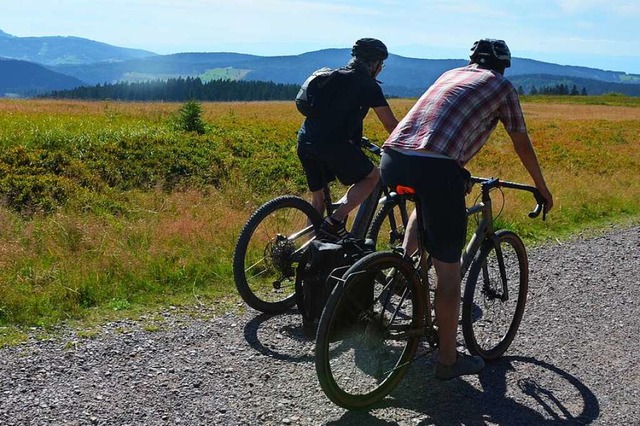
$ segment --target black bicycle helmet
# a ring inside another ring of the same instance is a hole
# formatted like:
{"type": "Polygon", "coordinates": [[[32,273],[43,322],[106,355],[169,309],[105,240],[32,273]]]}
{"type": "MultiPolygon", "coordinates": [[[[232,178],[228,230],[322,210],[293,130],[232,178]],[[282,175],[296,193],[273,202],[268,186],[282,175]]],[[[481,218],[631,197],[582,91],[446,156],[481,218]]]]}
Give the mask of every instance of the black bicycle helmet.
{"type": "Polygon", "coordinates": [[[491,39],[482,39],[475,42],[472,46],[470,56],[471,62],[492,67],[507,68],[511,66],[511,54],[509,48],[503,40],[491,39]]]}
{"type": "Polygon", "coordinates": [[[351,54],[354,57],[370,62],[380,60],[386,60],[389,54],[386,45],[379,40],[372,38],[363,38],[356,41],[352,49],[351,54]]]}

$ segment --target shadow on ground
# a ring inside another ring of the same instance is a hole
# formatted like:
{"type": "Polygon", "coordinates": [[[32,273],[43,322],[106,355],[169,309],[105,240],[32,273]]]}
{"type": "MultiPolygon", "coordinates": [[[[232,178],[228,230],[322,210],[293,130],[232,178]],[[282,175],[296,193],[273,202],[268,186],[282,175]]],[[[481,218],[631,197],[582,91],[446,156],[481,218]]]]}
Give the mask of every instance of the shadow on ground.
{"type": "Polygon", "coordinates": [[[507,356],[490,364],[479,377],[481,390],[464,380],[455,379],[444,383],[431,377],[432,366],[429,361],[415,363],[397,388],[390,396],[368,410],[348,411],[339,419],[327,424],[332,425],[355,425],[364,424],[377,425],[396,424],[376,417],[380,409],[401,408],[415,412],[413,425],[484,425],[488,424],[509,425],[586,425],[595,421],[600,415],[600,405],[594,393],[576,377],[548,363],[529,357],[507,356]]]}
{"type": "MultiPolygon", "coordinates": [[[[506,356],[489,364],[478,379],[462,380],[458,378],[444,383],[433,378],[431,357],[427,356],[416,360],[396,389],[384,400],[366,410],[346,411],[340,419],[327,423],[331,425],[384,425],[397,423],[387,420],[389,408],[411,411],[414,425],[483,425],[488,424],[511,425],[586,425],[596,420],[600,414],[600,404],[592,391],[572,374],[544,361],[532,357],[506,356]]],[[[305,333],[298,311],[293,310],[276,317],[264,314],[256,315],[244,327],[245,340],[254,350],[268,357],[294,363],[314,363],[314,338],[305,333]]]]}
{"type": "Polygon", "coordinates": [[[244,337],[248,344],[255,350],[263,355],[280,360],[292,362],[314,362],[313,352],[315,341],[315,336],[310,335],[303,329],[301,317],[297,310],[291,310],[282,314],[276,315],[260,314],[251,319],[244,327],[244,337]]]}

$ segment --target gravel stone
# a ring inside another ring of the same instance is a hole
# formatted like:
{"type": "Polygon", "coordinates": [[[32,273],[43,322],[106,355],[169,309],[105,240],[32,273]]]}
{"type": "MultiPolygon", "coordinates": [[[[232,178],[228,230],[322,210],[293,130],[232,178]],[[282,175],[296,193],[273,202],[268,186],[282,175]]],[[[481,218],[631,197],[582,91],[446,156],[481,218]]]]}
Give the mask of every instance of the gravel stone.
{"type": "Polygon", "coordinates": [[[243,314],[214,315],[206,306],[194,307],[188,312],[169,306],[152,332],[148,321],[118,321],[102,325],[96,336],[84,337],[78,331],[63,325],[52,337],[38,339],[39,330],[24,344],[0,349],[0,425],[16,425],[338,425],[393,424],[404,425],[549,425],[553,424],[640,425],[639,331],[640,327],[640,227],[613,228],[597,236],[576,236],[573,240],[528,249],[531,274],[527,306],[520,330],[507,354],[476,376],[439,383],[432,376],[432,357],[419,358],[393,393],[371,409],[350,412],[334,405],[323,395],[314,372],[314,341],[305,336],[299,314],[294,310],[278,316],[269,316],[250,310],[243,314]]]}

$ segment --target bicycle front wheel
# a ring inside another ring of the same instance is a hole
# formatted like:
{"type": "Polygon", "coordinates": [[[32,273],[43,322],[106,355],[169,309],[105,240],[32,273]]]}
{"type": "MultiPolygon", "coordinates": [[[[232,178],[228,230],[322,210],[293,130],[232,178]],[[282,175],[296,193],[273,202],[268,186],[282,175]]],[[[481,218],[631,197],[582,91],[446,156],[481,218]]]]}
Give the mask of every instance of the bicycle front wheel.
{"type": "Polygon", "coordinates": [[[406,208],[406,201],[403,199],[397,202],[385,203],[381,209],[377,213],[371,223],[367,237],[375,241],[377,251],[392,249],[402,244],[408,219],[408,214],[406,208]]]}
{"type": "Polygon", "coordinates": [[[503,355],[513,341],[523,316],[528,290],[528,260],[523,242],[515,233],[503,230],[496,233],[499,248],[499,252],[492,241],[486,240],[481,249],[479,254],[471,266],[465,290],[462,311],[462,328],[467,349],[473,354],[481,356],[484,360],[494,360],[503,355]],[[500,257],[504,264],[504,275],[500,270],[500,257]]]}
{"type": "Polygon", "coordinates": [[[398,254],[390,252],[376,252],[364,257],[347,270],[343,277],[345,281],[338,284],[332,293],[323,311],[319,324],[316,339],[316,370],[321,387],[330,400],[342,407],[349,409],[364,408],[384,398],[399,382],[414,358],[419,340],[423,333],[423,298],[419,280],[411,262],[398,254]]]}
{"type": "Polygon", "coordinates": [[[323,219],[310,203],[297,196],[282,196],[265,203],[252,215],[240,233],[233,255],[233,270],[235,283],[240,296],[250,307],[265,313],[281,313],[295,305],[295,281],[296,267],[304,248],[315,236],[315,232],[323,219]]]}

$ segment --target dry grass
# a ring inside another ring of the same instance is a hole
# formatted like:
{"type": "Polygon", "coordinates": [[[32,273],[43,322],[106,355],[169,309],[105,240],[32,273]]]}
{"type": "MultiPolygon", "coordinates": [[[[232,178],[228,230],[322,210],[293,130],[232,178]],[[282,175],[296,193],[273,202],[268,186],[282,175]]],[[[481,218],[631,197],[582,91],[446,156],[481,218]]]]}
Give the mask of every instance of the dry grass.
{"type": "Polygon", "coordinates": [[[525,103],[523,109],[525,116],[528,120],[567,120],[572,121],[591,120],[595,119],[611,121],[640,120],[640,108],[636,107],[615,106],[593,105],[585,105],[553,104],[525,103]]]}

